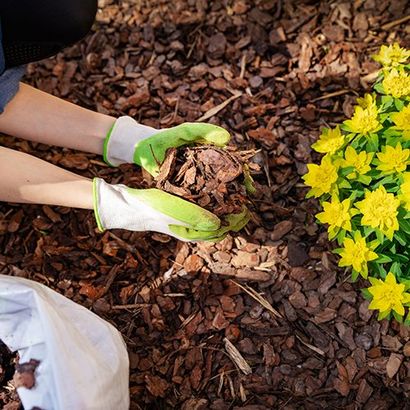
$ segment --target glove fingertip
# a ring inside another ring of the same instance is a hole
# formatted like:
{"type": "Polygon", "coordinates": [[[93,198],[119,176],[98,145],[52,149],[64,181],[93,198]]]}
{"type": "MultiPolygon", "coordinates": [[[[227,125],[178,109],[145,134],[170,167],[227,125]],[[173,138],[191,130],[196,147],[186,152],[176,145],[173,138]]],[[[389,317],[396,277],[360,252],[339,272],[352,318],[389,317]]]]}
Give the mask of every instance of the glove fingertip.
{"type": "Polygon", "coordinates": [[[221,225],[221,220],[215,215],[205,210],[206,214],[203,219],[202,217],[196,224],[195,224],[191,227],[195,230],[208,232],[215,231],[219,229],[221,225]]]}
{"type": "Polygon", "coordinates": [[[218,237],[214,238],[207,239],[205,240],[206,242],[217,243],[221,241],[227,237],[228,233],[226,233],[218,237]]]}

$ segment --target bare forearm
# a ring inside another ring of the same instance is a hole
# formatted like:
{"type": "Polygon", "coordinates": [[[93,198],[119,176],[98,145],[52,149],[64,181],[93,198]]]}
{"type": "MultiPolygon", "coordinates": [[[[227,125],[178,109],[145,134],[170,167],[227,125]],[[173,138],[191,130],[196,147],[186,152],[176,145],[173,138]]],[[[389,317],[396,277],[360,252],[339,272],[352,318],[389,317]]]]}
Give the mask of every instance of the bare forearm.
{"type": "Polygon", "coordinates": [[[70,207],[89,209],[93,209],[92,190],[92,182],[90,179],[77,175],[39,159],[30,155],[9,149],[0,147],[0,201],[23,203],[55,205],[70,207]]]}
{"type": "Polygon", "coordinates": [[[4,112],[0,116],[0,132],[33,141],[44,143],[50,145],[61,146],[102,155],[104,139],[115,121],[114,117],[95,112],[81,107],[21,83],[19,91],[6,107],[4,112]]]}

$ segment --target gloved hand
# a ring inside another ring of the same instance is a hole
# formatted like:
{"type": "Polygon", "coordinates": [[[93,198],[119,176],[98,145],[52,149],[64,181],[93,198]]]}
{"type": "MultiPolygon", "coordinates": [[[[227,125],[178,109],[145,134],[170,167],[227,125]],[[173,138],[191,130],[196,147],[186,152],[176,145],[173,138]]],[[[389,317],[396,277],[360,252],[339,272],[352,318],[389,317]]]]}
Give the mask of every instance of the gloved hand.
{"type": "Polygon", "coordinates": [[[121,184],[112,185],[99,178],[94,178],[93,185],[94,211],[99,230],[120,228],[135,231],[154,231],[167,234],[183,241],[218,241],[224,238],[229,231],[237,232],[245,226],[249,220],[249,212],[246,208],[239,214],[234,214],[227,217],[222,227],[219,217],[198,206],[171,194],[157,189],[133,189],[121,184]]]}
{"type": "Polygon", "coordinates": [[[230,141],[230,134],[224,129],[215,125],[204,123],[185,123],[169,129],[159,130],[137,123],[132,117],[124,116],[117,119],[107,136],[104,142],[104,160],[110,165],[117,166],[123,163],[134,163],[141,166],[153,176],[158,174],[160,166],[165,158],[167,149],[194,143],[212,144],[218,146],[224,146],[230,141]]]}

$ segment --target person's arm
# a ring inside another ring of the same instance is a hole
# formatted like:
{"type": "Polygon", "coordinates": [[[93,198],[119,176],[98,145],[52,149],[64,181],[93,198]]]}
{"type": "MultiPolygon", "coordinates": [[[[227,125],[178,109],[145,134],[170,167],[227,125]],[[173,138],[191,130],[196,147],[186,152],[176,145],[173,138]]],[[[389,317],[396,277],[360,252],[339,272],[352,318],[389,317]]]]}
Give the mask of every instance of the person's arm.
{"type": "Polygon", "coordinates": [[[19,90],[11,101],[6,106],[0,117],[0,132],[25,139],[51,145],[76,149],[81,151],[102,154],[103,150],[104,139],[115,122],[116,118],[86,109],[41,91],[21,82],[19,90]]]}
{"type": "Polygon", "coordinates": [[[93,193],[92,180],[75,174],[30,155],[2,147],[0,147],[0,201],[20,203],[43,204],[89,209],[93,209],[93,193]]]}
{"type": "Polygon", "coordinates": [[[86,109],[21,83],[17,93],[6,106],[0,117],[0,132],[25,139],[52,145],[76,149],[82,151],[103,155],[105,161],[112,166],[117,166],[123,163],[134,163],[142,167],[151,174],[155,176],[159,171],[159,166],[165,158],[167,149],[184,145],[198,144],[210,144],[223,147],[229,142],[230,138],[228,131],[216,125],[204,123],[185,123],[166,129],[156,129],[139,123],[130,117],[124,116],[116,118],[86,109]]]}
{"type": "Polygon", "coordinates": [[[208,240],[217,241],[222,239],[230,231],[238,231],[244,227],[249,219],[249,213],[245,207],[242,213],[228,216],[226,220],[227,224],[222,226],[219,218],[210,212],[194,204],[175,196],[157,189],[133,189],[121,184],[109,184],[99,178],[89,179],[72,173],[27,154],[0,147],[0,201],[20,203],[55,205],[76,208],[93,209],[98,228],[102,231],[106,229],[125,229],[135,231],[154,231],[168,234],[182,240],[208,240]]]}

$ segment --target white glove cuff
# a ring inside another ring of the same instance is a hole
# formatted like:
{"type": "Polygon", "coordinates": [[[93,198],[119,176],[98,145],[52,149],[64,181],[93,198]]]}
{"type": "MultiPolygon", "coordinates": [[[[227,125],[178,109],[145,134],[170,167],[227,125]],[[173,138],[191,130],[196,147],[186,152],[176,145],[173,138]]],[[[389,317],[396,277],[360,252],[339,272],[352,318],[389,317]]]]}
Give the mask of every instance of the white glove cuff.
{"type": "Polygon", "coordinates": [[[98,178],[94,178],[93,183],[94,209],[96,219],[98,228],[102,231],[106,229],[129,229],[128,215],[132,215],[134,231],[144,231],[144,226],[142,213],[135,209],[135,202],[133,205],[129,204],[129,196],[126,191],[126,186],[121,184],[113,185],[107,183],[102,179],[98,178]]]}
{"type": "Polygon", "coordinates": [[[117,119],[107,136],[104,142],[104,151],[103,153],[105,162],[112,166],[117,166],[123,163],[133,163],[133,158],[135,150],[135,146],[138,142],[159,132],[157,129],[137,123],[134,119],[128,116],[122,116],[117,119]]]}
{"type": "Polygon", "coordinates": [[[106,229],[125,229],[135,231],[153,231],[167,234],[176,237],[178,237],[169,230],[169,225],[179,225],[189,227],[189,224],[179,221],[156,210],[142,200],[137,199],[135,196],[128,192],[129,188],[121,184],[112,185],[99,178],[94,178],[93,183],[93,193],[94,211],[98,227],[102,232],[106,229]]]}

